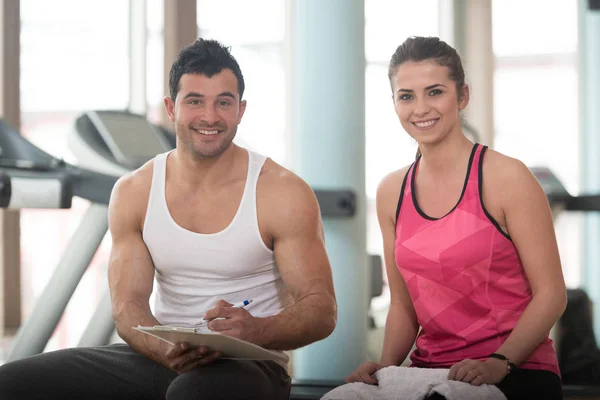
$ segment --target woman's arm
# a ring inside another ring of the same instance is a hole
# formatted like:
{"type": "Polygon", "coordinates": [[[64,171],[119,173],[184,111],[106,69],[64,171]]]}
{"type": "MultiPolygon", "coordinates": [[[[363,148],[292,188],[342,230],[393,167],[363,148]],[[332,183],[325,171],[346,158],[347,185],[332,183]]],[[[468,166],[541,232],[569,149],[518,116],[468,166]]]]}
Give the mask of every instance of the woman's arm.
{"type": "Polygon", "coordinates": [[[395,259],[395,214],[397,206],[400,187],[406,173],[406,168],[386,177],[379,186],[377,194],[377,214],[383,238],[385,264],[391,299],[385,327],[384,342],[380,364],[383,366],[398,365],[402,363],[408,354],[415,340],[418,330],[418,322],[406,284],[397,267],[395,259]]]}
{"type": "MultiPolygon", "coordinates": [[[[486,206],[500,225],[506,229],[517,250],[532,291],[532,299],[519,319],[512,332],[504,342],[495,352],[504,356],[511,362],[517,365],[524,361],[546,337],[552,327],[564,312],[566,305],[566,291],[550,208],[546,197],[539,183],[523,163],[489,150],[483,165],[485,182],[483,189],[483,199],[486,206]]],[[[493,384],[500,382],[508,373],[507,362],[496,358],[490,358],[484,362],[466,359],[452,366],[448,378],[463,381],[476,385],[484,383],[493,384]]]]}
{"type": "Polygon", "coordinates": [[[499,166],[500,162],[504,165],[501,172],[489,171],[494,175],[499,175],[495,192],[500,197],[507,230],[512,239],[521,260],[532,291],[532,300],[520,318],[513,331],[496,352],[501,354],[517,365],[525,360],[528,356],[544,339],[565,310],[566,304],[566,291],[550,207],[546,196],[538,182],[525,165],[519,161],[496,154],[492,156],[505,158],[491,166],[499,166]]]}
{"type": "Polygon", "coordinates": [[[387,278],[391,295],[391,302],[387,317],[384,336],[384,342],[381,360],[379,364],[370,361],[362,364],[351,374],[346,378],[346,382],[360,382],[370,384],[378,384],[373,374],[383,367],[401,364],[408,354],[416,338],[418,327],[416,315],[405,283],[397,268],[394,255],[395,239],[395,213],[399,196],[399,190],[407,170],[407,168],[388,175],[380,184],[377,193],[377,210],[378,218],[383,237],[384,247],[384,258],[387,274],[387,278]]]}

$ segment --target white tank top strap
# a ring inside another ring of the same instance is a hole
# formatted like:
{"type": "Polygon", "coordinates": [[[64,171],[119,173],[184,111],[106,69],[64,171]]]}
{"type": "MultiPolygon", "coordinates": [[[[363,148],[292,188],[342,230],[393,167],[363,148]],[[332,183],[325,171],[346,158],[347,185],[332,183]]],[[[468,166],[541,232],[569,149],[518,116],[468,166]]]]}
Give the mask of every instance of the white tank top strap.
{"type": "Polygon", "coordinates": [[[258,180],[263,166],[266,160],[266,157],[248,150],[248,169],[244,193],[240,207],[240,213],[245,216],[248,222],[257,223],[257,213],[256,192],[258,180]]]}
{"type": "Polygon", "coordinates": [[[148,221],[151,215],[153,219],[153,222],[162,225],[169,222],[170,216],[166,202],[165,186],[166,170],[166,160],[171,151],[159,154],[154,158],[152,180],[150,192],[144,224],[144,234],[148,225],[148,221]]]}

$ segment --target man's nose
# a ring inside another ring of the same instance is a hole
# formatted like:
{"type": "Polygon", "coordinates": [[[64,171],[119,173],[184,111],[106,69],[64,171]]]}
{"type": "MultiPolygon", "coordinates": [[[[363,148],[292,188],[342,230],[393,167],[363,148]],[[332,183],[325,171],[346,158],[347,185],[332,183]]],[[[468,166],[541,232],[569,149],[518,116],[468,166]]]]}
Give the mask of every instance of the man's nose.
{"type": "Polygon", "coordinates": [[[207,106],[203,108],[203,112],[202,113],[201,118],[205,123],[209,125],[213,125],[219,121],[219,116],[217,112],[213,106],[207,106]]]}

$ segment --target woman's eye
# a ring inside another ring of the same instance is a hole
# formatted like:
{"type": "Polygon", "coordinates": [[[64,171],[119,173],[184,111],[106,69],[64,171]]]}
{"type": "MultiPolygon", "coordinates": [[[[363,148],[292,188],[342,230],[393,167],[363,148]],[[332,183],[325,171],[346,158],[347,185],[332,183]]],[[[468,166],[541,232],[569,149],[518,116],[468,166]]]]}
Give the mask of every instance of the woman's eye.
{"type": "Polygon", "coordinates": [[[438,95],[442,93],[442,91],[438,89],[433,89],[433,90],[429,92],[430,97],[431,96],[435,96],[438,95]]]}

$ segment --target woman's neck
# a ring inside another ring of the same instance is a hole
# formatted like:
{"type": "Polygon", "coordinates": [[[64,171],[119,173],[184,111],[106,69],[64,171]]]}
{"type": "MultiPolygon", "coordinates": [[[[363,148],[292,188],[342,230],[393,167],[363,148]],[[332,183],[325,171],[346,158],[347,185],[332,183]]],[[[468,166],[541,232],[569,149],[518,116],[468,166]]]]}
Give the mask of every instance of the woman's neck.
{"type": "Polygon", "coordinates": [[[430,174],[440,177],[451,175],[458,169],[463,167],[466,159],[470,156],[474,144],[461,133],[454,138],[447,138],[439,143],[431,144],[420,144],[419,147],[422,154],[419,167],[420,171],[424,169],[430,174]]]}

